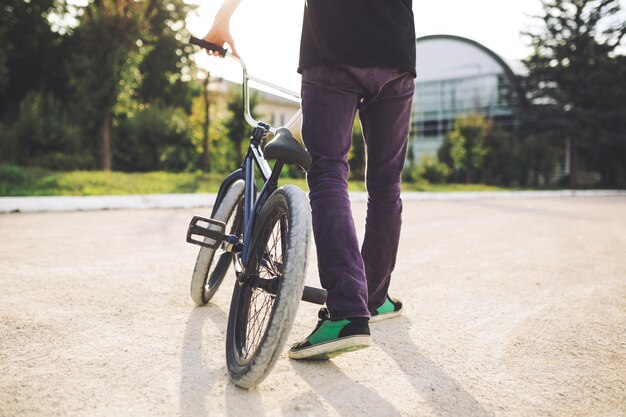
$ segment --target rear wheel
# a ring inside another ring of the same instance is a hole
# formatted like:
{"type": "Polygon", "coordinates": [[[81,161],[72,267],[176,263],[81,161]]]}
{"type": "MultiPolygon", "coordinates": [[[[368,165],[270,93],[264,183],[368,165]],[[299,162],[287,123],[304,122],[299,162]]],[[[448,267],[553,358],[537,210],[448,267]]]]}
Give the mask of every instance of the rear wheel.
{"type": "Polygon", "coordinates": [[[301,189],[294,186],[286,186],[275,191],[263,206],[256,222],[254,237],[251,243],[249,260],[244,272],[251,278],[235,284],[229,316],[226,343],[226,353],[229,373],[236,384],[246,389],[256,386],[267,376],[281,352],[291,329],[303,291],[306,269],[311,219],[308,199],[301,189]],[[258,277],[272,283],[272,290],[262,290],[255,281],[258,277]]]}
{"type": "MultiPolygon", "coordinates": [[[[201,247],[197,258],[192,277],[190,293],[192,299],[196,305],[204,305],[212,298],[219,287],[233,259],[233,253],[224,250],[224,242],[220,247],[216,249],[201,247]]],[[[244,185],[244,181],[238,180],[232,184],[217,208],[214,213],[213,219],[226,223],[226,233],[239,235],[241,232],[241,226],[243,221],[242,208],[244,185]]]]}

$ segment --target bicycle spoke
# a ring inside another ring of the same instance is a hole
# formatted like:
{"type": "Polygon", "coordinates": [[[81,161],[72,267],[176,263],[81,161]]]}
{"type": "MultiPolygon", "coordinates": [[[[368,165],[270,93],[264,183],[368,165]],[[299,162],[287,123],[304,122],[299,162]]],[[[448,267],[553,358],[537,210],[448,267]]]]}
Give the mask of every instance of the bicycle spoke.
{"type": "MultiPolygon", "coordinates": [[[[266,244],[266,252],[271,258],[271,255],[276,247],[278,241],[280,237],[280,235],[277,237],[275,233],[276,229],[275,225],[272,231],[272,232],[270,241],[272,246],[271,248],[268,248],[266,244]]],[[[278,222],[277,225],[279,224],[278,222]]]]}
{"type": "Polygon", "coordinates": [[[249,314],[246,331],[245,358],[247,358],[253,354],[258,347],[267,324],[267,319],[273,305],[273,298],[261,290],[255,289],[249,306],[254,307],[254,313],[250,316],[249,314]],[[264,299],[259,307],[259,302],[258,298],[262,295],[264,299]]]}
{"type": "MultiPolygon", "coordinates": [[[[242,352],[244,359],[251,357],[259,347],[271,316],[271,312],[274,304],[275,296],[257,288],[254,288],[251,295],[246,323],[244,348],[242,352]]],[[[257,261],[256,261],[259,277],[266,279],[275,278],[281,278],[282,274],[282,262],[284,246],[282,224],[286,222],[285,216],[285,212],[281,210],[278,215],[273,227],[263,248],[257,252],[257,261]]]]}
{"type": "Polygon", "coordinates": [[[272,231],[272,235],[270,240],[271,244],[271,248],[266,247],[266,253],[268,253],[272,262],[270,264],[272,268],[271,273],[274,276],[278,276],[282,274],[282,255],[284,250],[283,245],[283,241],[282,236],[285,236],[285,234],[282,230],[282,219],[286,224],[286,216],[284,216],[285,213],[281,211],[280,214],[281,216],[276,223],[272,231]],[[280,254],[277,254],[278,243],[280,243],[280,254]],[[276,267],[280,264],[281,268],[276,267]]]}

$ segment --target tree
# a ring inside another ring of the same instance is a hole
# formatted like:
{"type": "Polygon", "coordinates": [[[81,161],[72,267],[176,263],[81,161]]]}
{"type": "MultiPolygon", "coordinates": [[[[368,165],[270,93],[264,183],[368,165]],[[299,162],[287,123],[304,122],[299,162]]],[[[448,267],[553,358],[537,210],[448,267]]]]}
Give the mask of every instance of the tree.
{"type": "MultiPolygon", "coordinates": [[[[121,95],[137,87],[139,82],[137,68],[142,59],[140,52],[137,48],[137,41],[146,27],[149,17],[156,7],[156,1],[114,0],[95,0],[88,4],[78,26],[71,39],[73,53],[66,68],[70,76],[70,82],[74,90],[76,113],[80,115],[87,134],[100,137],[99,144],[100,167],[104,170],[110,170],[112,157],[112,114],[121,95]]],[[[92,151],[98,153],[96,144],[92,151]]]]}
{"type": "MultiPolygon", "coordinates": [[[[231,171],[235,168],[234,163],[236,156],[235,150],[232,142],[229,137],[228,129],[226,126],[226,122],[231,116],[227,108],[225,100],[216,100],[217,93],[208,89],[207,99],[210,104],[209,109],[210,124],[206,126],[205,123],[207,115],[204,96],[201,85],[197,87],[197,95],[192,102],[192,110],[189,116],[189,124],[192,130],[192,139],[198,156],[203,157],[204,153],[204,145],[205,125],[208,129],[208,140],[207,149],[210,171],[224,173],[231,171]]],[[[195,167],[199,168],[203,166],[203,160],[198,158],[195,162],[195,167]]]]}
{"type": "Polygon", "coordinates": [[[24,165],[37,165],[55,169],[88,167],[90,162],[90,156],[81,150],[80,132],[67,110],[66,104],[68,91],[64,67],[68,49],[64,42],[66,38],[51,27],[57,16],[63,16],[69,12],[64,2],[51,0],[29,1],[18,0],[1,3],[0,8],[0,149],[2,161],[24,165]]]}
{"type": "Polygon", "coordinates": [[[209,93],[208,89],[210,81],[210,73],[206,72],[206,77],[202,85],[202,96],[203,100],[204,114],[202,138],[202,168],[204,172],[210,172],[211,167],[210,163],[209,152],[209,139],[210,117],[210,108],[209,93]]]}
{"type": "Polygon", "coordinates": [[[181,0],[148,0],[147,6],[150,11],[143,16],[145,20],[141,25],[134,52],[128,55],[138,63],[128,67],[131,72],[124,79],[124,84],[113,112],[115,116],[114,124],[119,125],[119,135],[115,135],[115,140],[129,142],[117,144],[114,162],[119,163],[118,168],[127,170],[146,169],[170,169],[177,170],[195,167],[196,161],[196,153],[191,139],[192,135],[187,114],[191,113],[194,88],[191,82],[184,80],[184,74],[189,74],[192,69],[190,56],[193,51],[190,45],[185,42],[189,35],[185,27],[185,20],[188,13],[196,7],[181,0]],[[143,156],[151,155],[151,161],[144,161],[139,165],[118,150],[126,149],[133,154],[134,148],[151,150],[143,156]]]}
{"type": "Polygon", "coordinates": [[[441,183],[445,183],[450,174],[450,170],[448,166],[439,161],[436,156],[426,155],[422,155],[418,165],[411,168],[413,181],[427,180],[430,183],[436,184],[441,183]]]}
{"type": "Polygon", "coordinates": [[[191,71],[191,47],[180,42],[188,36],[185,27],[186,14],[196,6],[188,6],[183,0],[90,0],[83,6],[68,0],[13,0],[0,4],[0,130],[0,144],[3,161],[28,165],[41,164],[56,168],[93,168],[98,165],[104,169],[110,169],[114,160],[121,169],[143,169],[147,166],[156,166],[155,154],[160,154],[158,166],[180,169],[181,163],[172,163],[175,154],[182,155],[192,148],[179,122],[191,111],[192,89],[183,76],[191,71]],[[151,149],[152,158],[143,165],[115,152],[114,136],[119,133],[120,140],[130,140],[128,144],[120,143],[116,150],[129,150],[132,142],[142,149],[151,149]],[[147,131],[147,122],[155,114],[167,116],[159,126],[178,127],[154,138],[143,135],[132,137],[125,133],[131,129],[147,131]],[[42,158],[49,151],[66,157],[42,158]],[[168,143],[154,144],[158,138],[168,143]],[[137,143],[138,137],[147,143],[137,143]]]}
{"type": "Polygon", "coordinates": [[[350,169],[350,175],[351,179],[359,180],[363,180],[365,177],[366,166],[365,143],[363,137],[361,125],[359,121],[355,118],[352,134],[352,144],[348,156],[348,161],[350,169]]]}
{"type": "Polygon", "coordinates": [[[518,151],[520,156],[522,172],[521,185],[530,185],[535,188],[550,183],[552,175],[556,166],[557,158],[557,153],[554,141],[551,137],[531,135],[525,138],[518,151]]]}
{"type": "Polygon", "coordinates": [[[445,163],[449,163],[451,167],[467,183],[479,181],[484,159],[487,152],[485,144],[486,137],[491,128],[491,124],[483,115],[475,114],[471,114],[455,120],[454,130],[450,132],[445,140],[441,150],[439,160],[445,163]]]}
{"type": "Polygon", "coordinates": [[[118,140],[113,147],[116,166],[123,170],[130,171],[143,171],[166,170],[181,171],[189,168],[193,164],[196,153],[192,142],[188,116],[180,107],[167,106],[156,103],[145,106],[125,120],[121,120],[115,131],[118,140]]]}
{"type": "Polygon", "coordinates": [[[37,92],[30,92],[20,103],[18,119],[1,134],[0,141],[4,161],[21,165],[29,165],[52,169],[80,169],[88,167],[90,160],[89,155],[85,155],[81,148],[81,142],[78,128],[70,121],[67,113],[59,100],[49,93],[37,92]]]}
{"type": "Polygon", "coordinates": [[[507,185],[520,184],[522,177],[522,168],[520,150],[520,145],[513,139],[512,135],[500,129],[492,124],[492,128],[486,133],[485,142],[486,154],[483,162],[482,179],[485,184],[507,185]]]}
{"type": "Polygon", "coordinates": [[[598,170],[603,174],[605,182],[615,182],[611,178],[621,171],[605,164],[615,165],[616,161],[604,160],[602,155],[610,150],[626,157],[626,142],[623,137],[626,126],[626,89],[624,85],[625,61],[619,53],[626,30],[626,23],[620,17],[620,5],[618,0],[544,0],[543,5],[543,16],[539,17],[542,26],[537,30],[526,33],[534,52],[524,62],[529,72],[523,81],[528,94],[529,106],[525,111],[527,129],[536,137],[551,136],[571,143],[570,162],[570,186],[578,186],[579,167],[581,163],[598,170]]]}
{"type": "Polygon", "coordinates": [[[50,75],[56,73],[59,61],[58,50],[60,36],[52,31],[47,18],[50,13],[56,10],[54,0],[22,1],[15,1],[3,2],[0,6],[0,120],[10,124],[18,118],[20,102],[31,92],[40,90],[50,85],[50,75]]]}
{"type": "Polygon", "coordinates": [[[142,102],[158,102],[178,107],[183,107],[187,112],[191,112],[191,90],[183,78],[183,73],[190,73],[192,64],[190,57],[194,51],[192,46],[186,43],[189,34],[185,26],[185,21],[189,12],[193,10],[198,6],[188,4],[182,0],[152,0],[159,5],[154,8],[149,20],[149,25],[142,35],[140,45],[146,48],[146,53],[139,67],[142,76],[141,82],[136,91],[137,99],[142,102]]]}
{"type": "MultiPolygon", "coordinates": [[[[228,136],[234,146],[236,158],[235,166],[240,166],[243,162],[244,156],[244,141],[251,136],[252,129],[247,123],[244,118],[244,110],[243,95],[241,89],[235,89],[228,94],[227,101],[227,108],[230,113],[230,117],[226,120],[225,125],[228,131],[228,136]]],[[[258,98],[257,94],[251,92],[249,97],[250,103],[250,113],[256,118],[254,110],[258,102],[258,98]]]]}

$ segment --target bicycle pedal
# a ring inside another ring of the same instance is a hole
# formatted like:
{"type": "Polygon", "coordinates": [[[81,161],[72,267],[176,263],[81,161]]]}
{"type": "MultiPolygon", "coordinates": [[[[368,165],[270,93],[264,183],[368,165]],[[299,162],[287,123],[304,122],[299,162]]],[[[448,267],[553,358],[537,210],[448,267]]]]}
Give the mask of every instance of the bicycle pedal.
{"type": "Polygon", "coordinates": [[[194,216],[191,221],[188,228],[186,242],[213,249],[218,249],[224,240],[226,229],[226,223],[216,220],[198,216],[194,216]],[[204,238],[203,239],[195,238],[196,236],[204,238]]]}

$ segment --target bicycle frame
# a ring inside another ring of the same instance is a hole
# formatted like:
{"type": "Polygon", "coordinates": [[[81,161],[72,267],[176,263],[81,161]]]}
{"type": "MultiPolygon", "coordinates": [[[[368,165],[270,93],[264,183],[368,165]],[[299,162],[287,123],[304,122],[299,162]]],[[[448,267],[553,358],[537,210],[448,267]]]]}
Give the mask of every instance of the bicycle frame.
{"type": "Polygon", "coordinates": [[[249,244],[253,232],[256,219],[260,208],[271,194],[278,188],[278,178],[284,164],[280,161],[276,161],[273,170],[263,156],[260,146],[260,139],[255,139],[253,135],[248,151],[241,168],[230,174],[224,181],[221,186],[216,199],[216,203],[213,210],[217,207],[227,191],[235,181],[242,180],[245,182],[243,212],[244,216],[242,241],[243,245],[242,264],[247,265],[249,253],[249,244]],[[255,178],[255,165],[259,172],[264,183],[263,187],[258,195],[256,195],[255,178]]]}

